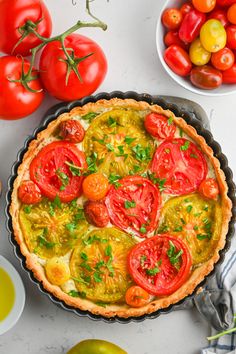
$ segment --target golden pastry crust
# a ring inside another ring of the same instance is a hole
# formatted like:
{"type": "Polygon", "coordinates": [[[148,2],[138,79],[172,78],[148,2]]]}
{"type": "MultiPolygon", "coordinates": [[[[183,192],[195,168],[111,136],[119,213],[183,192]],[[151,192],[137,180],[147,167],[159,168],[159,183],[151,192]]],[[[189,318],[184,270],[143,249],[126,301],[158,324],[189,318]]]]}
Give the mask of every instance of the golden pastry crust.
{"type": "Polygon", "coordinates": [[[141,315],[148,314],[167,307],[178,302],[188,295],[192,294],[195,289],[213,269],[219,258],[219,251],[223,249],[225,245],[229,222],[231,218],[231,212],[232,204],[227,195],[228,191],[224,173],[221,169],[219,160],[213,156],[213,151],[207,144],[204,138],[198,135],[195,129],[184,121],[184,119],[175,116],[171,111],[162,109],[159,105],[150,105],[146,102],[141,101],[139,102],[132,99],[122,99],[114,98],[110,100],[100,100],[95,103],[89,103],[81,107],[76,107],[69,112],[61,115],[55,120],[50,123],[46,129],[39,133],[36,138],[30,144],[21,164],[18,169],[18,175],[14,182],[10,212],[12,219],[15,239],[20,247],[21,253],[25,256],[27,268],[33,271],[34,275],[42,284],[45,290],[51,293],[59,299],[64,301],[66,304],[85,311],[89,311],[94,314],[109,317],[119,316],[125,318],[132,316],[136,317],[141,315]],[[37,262],[34,254],[30,253],[24,241],[24,238],[18,221],[20,204],[17,194],[18,187],[24,179],[27,179],[30,163],[44,145],[48,144],[53,133],[61,122],[76,116],[81,116],[91,112],[102,112],[106,109],[116,108],[116,107],[133,109],[134,110],[160,113],[168,117],[172,117],[175,124],[180,128],[197,144],[207,157],[214,170],[217,181],[219,185],[222,205],[223,215],[222,229],[218,243],[211,258],[206,262],[192,272],[188,280],[175,292],[168,296],[154,300],[145,306],[140,308],[132,308],[125,305],[109,305],[105,308],[97,305],[89,300],[78,298],[74,298],[67,294],[58,286],[51,284],[46,277],[44,267],[37,262]]]}

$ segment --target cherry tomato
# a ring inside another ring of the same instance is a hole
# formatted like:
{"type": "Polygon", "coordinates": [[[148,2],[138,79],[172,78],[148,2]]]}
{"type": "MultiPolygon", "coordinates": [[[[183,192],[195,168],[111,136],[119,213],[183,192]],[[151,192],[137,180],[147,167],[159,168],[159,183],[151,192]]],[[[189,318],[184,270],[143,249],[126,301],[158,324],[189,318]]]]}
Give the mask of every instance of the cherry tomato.
{"type": "Polygon", "coordinates": [[[208,19],[214,19],[220,21],[225,28],[229,23],[227,17],[227,15],[226,10],[222,9],[217,9],[213,11],[209,14],[208,19]]]}
{"type": "Polygon", "coordinates": [[[236,64],[234,64],[231,68],[224,71],[223,72],[222,74],[223,78],[223,83],[226,84],[235,84],[236,82],[236,64]]]}
{"type": "Polygon", "coordinates": [[[198,38],[192,42],[190,46],[189,53],[190,59],[192,62],[194,64],[198,66],[204,65],[208,63],[211,57],[211,53],[209,52],[203,47],[199,38],[198,38]]]}
{"type": "Polygon", "coordinates": [[[15,46],[22,36],[22,33],[30,24],[38,34],[46,38],[50,37],[52,30],[52,24],[50,15],[43,1],[39,0],[10,0],[0,0],[0,51],[9,54],[19,54],[23,56],[26,56],[30,54],[30,50],[40,44],[41,40],[31,33],[27,35],[19,45],[15,46]]]}
{"type": "Polygon", "coordinates": [[[227,44],[226,44],[228,48],[232,49],[236,49],[236,25],[231,25],[226,28],[227,38],[227,44]]]}
{"type": "Polygon", "coordinates": [[[195,39],[198,37],[201,28],[206,19],[206,14],[202,13],[195,9],[194,9],[187,13],[182,22],[179,31],[179,36],[181,40],[185,43],[190,43],[195,39]]]}
{"type": "Polygon", "coordinates": [[[149,293],[156,296],[165,296],[174,293],[186,280],[189,277],[191,269],[191,257],[187,247],[185,246],[184,242],[168,235],[156,235],[134,246],[129,255],[128,262],[129,271],[135,282],[149,293]]]}
{"type": "MultiPolygon", "coordinates": [[[[4,56],[0,58],[0,119],[4,119],[8,120],[15,119],[19,119],[31,114],[39,107],[43,99],[44,95],[41,84],[39,79],[35,79],[27,83],[31,90],[40,91],[41,92],[31,92],[25,88],[21,82],[12,82],[15,80],[20,80],[22,72],[22,65],[25,74],[29,71],[30,64],[26,59],[22,64],[22,58],[11,56],[4,56]]],[[[35,69],[32,73],[33,75],[37,75],[38,73],[35,69]]]]}
{"type": "Polygon", "coordinates": [[[169,119],[165,116],[164,115],[152,112],[145,117],[144,124],[145,128],[148,132],[150,134],[154,137],[158,138],[159,139],[173,138],[174,135],[176,130],[176,127],[173,123],[172,125],[172,121],[169,117],[169,119]]]}
{"type": "Polygon", "coordinates": [[[39,202],[42,200],[42,196],[40,191],[36,184],[32,181],[28,180],[24,180],[20,185],[18,191],[18,196],[22,203],[27,204],[34,204],[39,202]]]}
{"type": "Polygon", "coordinates": [[[112,185],[105,201],[111,221],[114,225],[127,232],[136,234],[138,236],[143,237],[151,232],[155,230],[159,218],[159,214],[161,199],[159,189],[149,180],[140,176],[130,176],[119,180],[120,187],[116,188],[112,185]]]}
{"type": "Polygon", "coordinates": [[[168,141],[165,141],[157,148],[152,161],[151,170],[155,175],[155,177],[164,180],[164,189],[166,193],[178,195],[189,193],[195,191],[198,187],[203,179],[205,179],[207,172],[207,163],[202,153],[195,144],[183,138],[179,138],[168,141]]]}
{"type": "Polygon", "coordinates": [[[215,179],[213,178],[208,178],[204,180],[203,180],[200,185],[199,188],[199,192],[202,196],[207,198],[216,200],[219,194],[219,188],[217,183],[215,179]]]}
{"type": "Polygon", "coordinates": [[[128,354],[128,353],[116,345],[112,343],[103,340],[93,339],[89,339],[81,342],[77,344],[66,353],[69,354],[128,354]]]}
{"type": "Polygon", "coordinates": [[[216,0],[203,0],[205,1],[199,0],[192,0],[193,6],[199,11],[205,13],[211,12],[215,7],[216,3],[216,0]]]}
{"type": "Polygon", "coordinates": [[[208,90],[218,88],[222,83],[222,73],[218,70],[208,65],[203,65],[205,66],[197,67],[193,68],[191,72],[190,79],[193,85],[202,89],[204,89],[208,90]]]}
{"type": "Polygon", "coordinates": [[[166,33],[164,37],[164,42],[167,47],[168,47],[174,44],[179,46],[186,50],[188,47],[185,43],[180,40],[179,36],[178,31],[170,31],[166,33]]]}
{"type": "Polygon", "coordinates": [[[216,52],[223,48],[226,44],[226,32],[224,27],[220,21],[213,19],[209,19],[211,20],[206,21],[201,28],[200,33],[200,39],[203,46],[207,51],[212,52],[216,52]]]}
{"type": "Polygon", "coordinates": [[[217,2],[216,0],[217,4],[224,7],[225,6],[229,6],[235,3],[236,3],[236,0],[217,0],[217,2]]]}
{"type": "Polygon", "coordinates": [[[192,64],[191,62],[188,54],[184,49],[179,46],[175,45],[172,45],[166,49],[164,53],[164,59],[167,64],[171,69],[175,73],[180,76],[188,76],[192,68],[192,64]]]}
{"type": "Polygon", "coordinates": [[[189,13],[193,8],[192,4],[191,2],[187,2],[185,3],[181,6],[180,11],[184,17],[187,13],[189,13]]]}
{"type": "Polygon", "coordinates": [[[232,24],[236,24],[236,3],[232,4],[228,9],[227,13],[227,17],[230,23],[231,22],[232,24]]]}
{"type": "Polygon", "coordinates": [[[98,44],[92,40],[84,36],[77,34],[71,34],[65,38],[65,47],[69,49],[69,54],[73,57],[75,62],[79,60],[80,61],[76,66],[77,69],[81,78],[77,76],[74,70],[69,68],[69,64],[59,41],[54,41],[47,44],[42,53],[40,60],[40,74],[42,82],[47,91],[53,96],[64,101],[71,101],[92,94],[97,89],[104,79],[107,71],[107,62],[104,53],[98,44]],[[67,73],[70,70],[67,83],[67,73]]]}
{"type": "Polygon", "coordinates": [[[75,175],[75,166],[78,171],[87,167],[84,153],[77,149],[77,147],[72,143],[60,141],[61,142],[53,142],[43,147],[30,164],[30,177],[38,186],[43,194],[52,200],[57,197],[63,202],[68,202],[74,199],[80,195],[82,181],[83,177],[79,173],[75,175]]]}
{"type": "Polygon", "coordinates": [[[133,286],[127,289],[125,296],[125,300],[128,305],[136,308],[145,306],[149,301],[150,300],[150,296],[148,292],[143,289],[139,286],[133,286]]]}
{"type": "Polygon", "coordinates": [[[183,17],[181,11],[175,8],[168,8],[163,12],[162,17],[162,22],[165,27],[171,30],[175,30],[175,29],[179,28],[180,25],[183,17]]]}
{"type": "Polygon", "coordinates": [[[84,205],[84,210],[87,221],[95,226],[100,227],[106,227],[109,221],[109,217],[107,209],[104,203],[100,201],[87,201],[84,205]]]}
{"type": "Polygon", "coordinates": [[[65,140],[69,141],[73,143],[79,143],[83,141],[85,133],[84,129],[80,123],[79,121],[70,119],[71,120],[68,120],[61,122],[59,129],[60,129],[60,136],[65,140]]]}
{"type": "Polygon", "coordinates": [[[83,193],[88,199],[96,201],[101,199],[105,197],[107,193],[109,188],[109,184],[108,180],[103,174],[99,173],[95,173],[89,175],[84,179],[82,187],[83,191],[83,193]]]}
{"type": "Polygon", "coordinates": [[[228,69],[233,66],[235,59],[234,53],[228,48],[226,47],[217,52],[212,54],[211,60],[212,64],[216,69],[221,70],[223,71],[228,69]]]}

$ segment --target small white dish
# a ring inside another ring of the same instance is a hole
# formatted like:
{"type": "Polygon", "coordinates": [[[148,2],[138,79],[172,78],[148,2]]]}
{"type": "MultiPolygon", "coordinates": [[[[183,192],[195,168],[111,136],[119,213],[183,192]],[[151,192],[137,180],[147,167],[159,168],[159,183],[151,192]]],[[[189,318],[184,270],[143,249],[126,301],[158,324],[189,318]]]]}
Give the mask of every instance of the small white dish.
{"type": "Polygon", "coordinates": [[[0,268],[4,268],[3,269],[9,276],[14,286],[15,292],[15,299],[14,304],[10,312],[6,318],[2,321],[0,321],[0,335],[1,335],[9,330],[16,324],[20,317],[24,308],[25,302],[25,291],[23,283],[20,276],[16,270],[13,266],[7,259],[0,255],[0,268]]]}
{"type": "Polygon", "coordinates": [[[180,85],[186,89],[190,91],[200,95],[216,97],[217,96],[223,96],[231,94],[236,93],[236,85],[223,85],[216,89],[210,90],[204,90],[193,86],[189,78],[182,77],[175,74],[168,66],[165,62],[163,56],[165,48],[166,48],[163,40],[165,32],[165,29],[161,21],[161,16],[165,8],[180,8],[182,4],[186,2],[186,0],[167,0],[164,4],[162,8],[157,22],[156,33],[156,45],[159,58],[165,70],[173,80],[174,80],[180,85]]]}

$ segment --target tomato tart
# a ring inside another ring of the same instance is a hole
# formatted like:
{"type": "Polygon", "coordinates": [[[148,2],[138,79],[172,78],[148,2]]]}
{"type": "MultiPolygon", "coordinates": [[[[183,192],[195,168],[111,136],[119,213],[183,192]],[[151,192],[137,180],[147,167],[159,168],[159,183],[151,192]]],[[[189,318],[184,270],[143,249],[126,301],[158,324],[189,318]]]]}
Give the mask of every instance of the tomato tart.
{"type": "Polygon", "coordinates": [[[227,195],[228,189],[224,173],[221,169],[219,160],[215,157],[211,148],[192,126],[169,110],[141,101],[114,98],[85,104],[59,116],[54,120],[31,141],[20,165],[14,184],[10,209],[15,239],[26,259],[26,265],[47,291],[68,305],[78,309],[109,318],[116,316],[124,318],[142,316],[170,306],[189,296],[212,270],[219,258],[219,251],[224,248],[231,214],[232,204],[227,195]]]}

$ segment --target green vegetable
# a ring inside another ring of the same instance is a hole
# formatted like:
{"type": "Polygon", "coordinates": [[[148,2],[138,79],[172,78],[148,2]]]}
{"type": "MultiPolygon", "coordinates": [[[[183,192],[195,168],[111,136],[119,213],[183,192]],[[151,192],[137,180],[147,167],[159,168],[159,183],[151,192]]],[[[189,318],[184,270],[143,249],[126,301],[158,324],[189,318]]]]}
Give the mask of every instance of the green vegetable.
{"type": "Polygon", "coordinates": [[[102,340],[94,339],[89,339],[81,342],[76,345],[70,349],[67,353],[68,354],[128,354],[127,352],[122,349],[118,346],[110,342],[102,340]]]}

